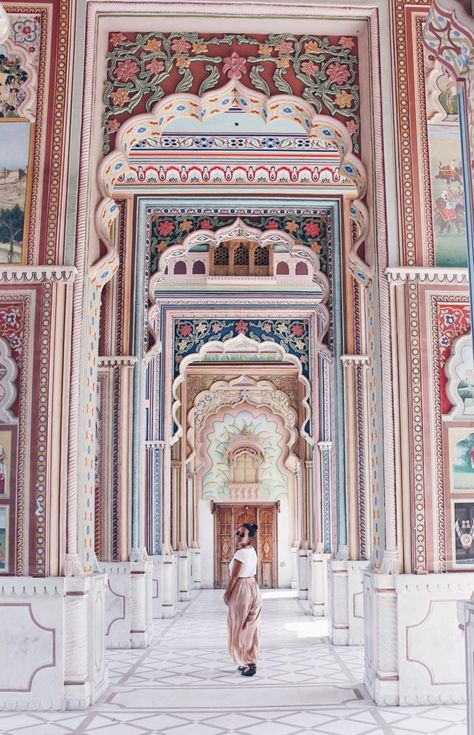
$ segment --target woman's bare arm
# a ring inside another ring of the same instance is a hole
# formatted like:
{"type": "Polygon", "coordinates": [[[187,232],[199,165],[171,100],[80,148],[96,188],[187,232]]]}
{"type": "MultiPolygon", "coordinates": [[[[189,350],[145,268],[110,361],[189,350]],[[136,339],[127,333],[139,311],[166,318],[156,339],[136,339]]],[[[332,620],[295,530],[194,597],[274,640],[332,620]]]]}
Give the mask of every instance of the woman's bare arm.
{"type": "Polygon", "coordinates": [[[224,601],[227,606],[228,601],[232,591],[238,579],[241,570],[244,563],[238,560],[234,560],[232,567],[232,572],[224,594],[224,601]]]}

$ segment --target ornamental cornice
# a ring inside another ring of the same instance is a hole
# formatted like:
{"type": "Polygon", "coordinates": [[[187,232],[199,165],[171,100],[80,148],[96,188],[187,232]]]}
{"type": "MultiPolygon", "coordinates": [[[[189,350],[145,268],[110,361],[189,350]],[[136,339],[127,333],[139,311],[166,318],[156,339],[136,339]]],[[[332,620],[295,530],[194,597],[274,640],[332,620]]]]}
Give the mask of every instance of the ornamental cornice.
{"type": "Polygon", "coordinates": [[[468,285],[468,268],[450,268],[428,267],[390,267],[385,270],[385,274],[391,283],[402,283],[406,282],[427,283],[450,284],[455,284],[468,285]]]}
{"type": "Polygon", "coordinates": [[[162,440],[146,440],[145,443],[145,448],[148,449],[154,449],[163,450],[165,447],[165,442],[162,440]]]}
{"type": "Polygon", "coordinates": [[[43,266],[39,265],[31,266],[26,266],[20,265],[18,266],[6,266],[0,268],[0,282],[15,283],[32,283],[55,282],[70,283],[74,282],[78,270],[73,266],[43,266]]]}
{"type": "Polygon", "coordinates": [[[328,452],[332,450],[333,445],[332,441],[321,441],[317,443],[318,449],[322,452],[328,452]]]}
{"type": "Polygon", "coordinates": [[[366,355],[360,355],[352,354],[350,355],[341,355],[340,360],[344,367],[367,367],[369,364],[369,357],[366,355]]]}
{"type": "Polygon", "coordinates": [[[119,367],[133,367],[137,363],[138,359],[136,356],[100,356],[98,359],[98,368],[119,367]]]}

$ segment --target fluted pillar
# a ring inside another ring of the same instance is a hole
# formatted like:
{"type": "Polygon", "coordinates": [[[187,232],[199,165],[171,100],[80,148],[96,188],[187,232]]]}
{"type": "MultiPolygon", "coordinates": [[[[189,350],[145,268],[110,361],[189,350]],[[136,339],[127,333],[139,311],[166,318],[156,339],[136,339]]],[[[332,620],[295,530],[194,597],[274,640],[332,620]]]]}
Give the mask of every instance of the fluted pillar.
{"type": "Polygon", "coordinates": [[[364,456],[360,456],[358,449],[359,443],[364,445],[366,419],[364,415],[360,416],[360,409],[363,405],[363,396],[357,394],[361,387],[358,383],[358,375],[368,367],[369,358],[365,355],[341,355],[344,374],[344,405],[345,427],[345,478],[347,501],[348,553],[349,559],[356,560],[360,558],[360,541],[361,511],[361,504],[365,505],[365,498],[361,496],[363,491],[359,483],[360,478],[364,476],[365,470],[364,456]],[[360,431],[363,435],[359,436],[360,431]]]}

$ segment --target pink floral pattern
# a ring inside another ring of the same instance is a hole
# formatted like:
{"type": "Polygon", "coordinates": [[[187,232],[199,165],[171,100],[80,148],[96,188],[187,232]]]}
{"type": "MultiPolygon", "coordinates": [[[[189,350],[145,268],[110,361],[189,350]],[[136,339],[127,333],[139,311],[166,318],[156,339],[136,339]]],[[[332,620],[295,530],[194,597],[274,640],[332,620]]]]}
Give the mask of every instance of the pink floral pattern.
{"type": "Polygon", "coordinates": [[[241,57],[234,51],[231,56],[225,59],[224,58],[223,72],[228,74],[229,79],[240,79],[246,70],[246,63],[245,58],[241,57]]]}
{"type": "Polygon", "coordinates": [[[442,369],[446,361],[450,354],[453,341],[459,336],[469,333],[471,328],[470,317],[470,310],[468,304],[453,303],[451,304],[438,304],[438,324],[439,344],[440,366],[442,369]]]}
{"type": "Polygon", "coordinates": [[[104,137],[103,153],[109,153],[116,131],[108,125],[110,118],[150,110],[168,94],[187,92],[201,96],[207,91],[220,87],[230,79],[240,80],[243,84],[268,96],[279,94],[293,94],[306,100],[314,109],[316,113],[330,115],[344,123],[352,121],[351,132],[355,152],[359,153],[359,137],[360,131],[357,41],[355,37],[318,37],[311,35],[273,34],[257,37],[229,34],[218,37],[195,33],[141,33],[116,31],[109,36],[109,50],[107,60],[107,78],[104,98],[106,106],[103,117],[104,137]],[[114,104],[114,99],[124,100],[127,94],[126,105],[114,104]]]}
{"type": "Polygon", "coordinates": [[[332,83],[339,84],[346,84],[350,77],[350,71],[348,66],[344,64],[340,64],[338,61],[334,63],[329,65],[326,72],[328,77],[332,83]]]}
{"type": "Polygon", "coordinates": [[[115,69],[114,76],[119,80],[123,82],[128,82],[133,79],[139,74],[140,68],[137,63],[131,60],[126,60],[119,63],[115,69]]]}

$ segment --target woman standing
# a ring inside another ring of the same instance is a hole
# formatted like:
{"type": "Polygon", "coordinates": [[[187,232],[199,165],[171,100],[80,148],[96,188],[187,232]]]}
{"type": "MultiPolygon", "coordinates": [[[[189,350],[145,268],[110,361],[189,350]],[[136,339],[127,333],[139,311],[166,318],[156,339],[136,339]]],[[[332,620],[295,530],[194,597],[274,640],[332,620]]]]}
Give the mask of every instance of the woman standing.
{"type": "Polygon", "coordinates": [[[236,545],[237,549],[230,563],[230,578],[224,596],[224,601],[228,608],[228,627],[229,651],[233,659],[238,665],[242,675],[247,676],[255,675],[259,648],[260,630],[260,622],[262,607],[261,594],[255,577],[257,570],[257,555],[252,543],[258,529],[257,525],[245,523],[236,530],[236,545]]]}

